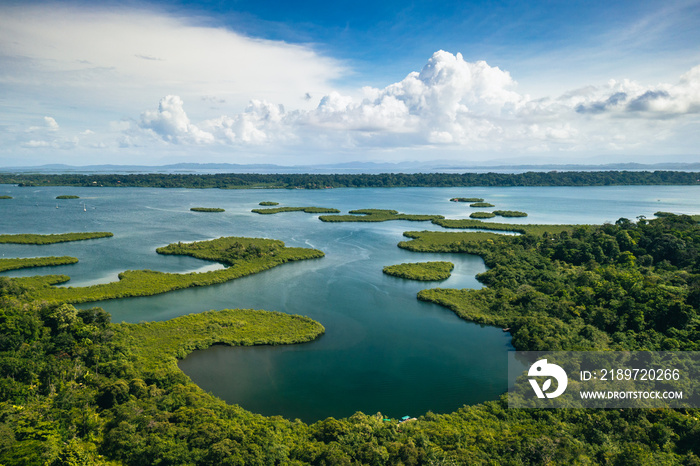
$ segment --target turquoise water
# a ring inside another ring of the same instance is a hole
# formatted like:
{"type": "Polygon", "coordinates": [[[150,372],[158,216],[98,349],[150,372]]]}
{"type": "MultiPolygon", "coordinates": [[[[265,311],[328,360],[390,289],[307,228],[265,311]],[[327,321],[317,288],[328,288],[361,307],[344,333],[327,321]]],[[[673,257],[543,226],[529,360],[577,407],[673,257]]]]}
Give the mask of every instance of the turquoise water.
{"type": "Polygon", "coordinates": [[[150,269],[172,272],[202,271],[218,265],[189,257],[159,256],[154,248],[173,242],[202,240],[224,236],[248,236],[280,239],[290,246],[314,247],[327,253],[322,259],[287,264],[257,275],[214,286],[177,291],[153,297],[124,299],[97,303],[111,313],[114,322],[156,321],[210,309],[256,308],[306,315],[324,324],[327,334],[309,344],[275,347],[234,348],[218,346],[191,354],[179,365],[197,384],[228,401],[259,413],[311,421],[329,416],[340,417],[359,411],[397,416],[453,411],[463,405],[496,398],[507,390],[507,352],[512,350],[509,336],[500,329],[464,322],[444,308],[416,300],[416,292],[427,287],[480,288],[474,276],[485,269],[482,259],[468,255],[411,253],[396,246],[405,230],[441,229],[427,222],[323,223],[314,215],[298,213],[260,215],[249,212],[261,201],[277,201],[280,205],[333,207],[345,211],[363,208],[386,208],[415,214],[440,214],[450,218],[466,218],[472,210],[466,204],[448,202],[450,197],[482,197],[499,209],[528,211],[528,219],[507,219],[514,223],[611,223],[621,217],[652,216],[656,210],[700,214],[700,187],[480,188],[425,188],[302,190],[203,190],[132,188],[21,188],[0,184],[0,193],[15,197],[11,200],[0,200],[0,233],[55,233],[75,231],[112,231],[114,238],[43,246],[0,245],[0,253],[6,257],[65,255],[79,257],[79,264],[3,273],[8,276],[62,273],[71,276],[70,287],[113,281],[125,269],[150,269]],[[429,260],[450,260],[456,265],[452,278],[438,283],[420,283],[386,276],[380,271],[384,265],[429,260]],[[196,206],[225,208],[225,213],[195,213],[188,210],[196,206]],[[59,194],[76,194],[80,200],[55,200],[59,194]]]}

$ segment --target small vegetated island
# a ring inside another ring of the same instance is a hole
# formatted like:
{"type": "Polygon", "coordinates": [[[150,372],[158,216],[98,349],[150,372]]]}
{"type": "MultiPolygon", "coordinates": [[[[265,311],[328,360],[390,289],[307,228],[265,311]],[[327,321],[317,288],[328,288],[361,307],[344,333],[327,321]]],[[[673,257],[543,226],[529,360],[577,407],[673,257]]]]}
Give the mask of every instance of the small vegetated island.
{"type": "Polygon", "coordinates": [[[492,213],[498,216],[505,217],[527,217],[528,215],[526,212],[509,210],[496,210],[492,213]]]}
{"type": "Polygon", "coordinates": [[[190,211],[199,212],[225,212],[225,209],[219,208],[198,207],[194,207],[190,208],[190,211]]]}
{"type": "Polygon", "coordinates": [[[13,197],[8,195],[1,195],[0,198],[1,199],[7,200],[12,199],[13,199],[13,197]]]}
{"type": "Polygon", "coordinates": [[[55,198],[59,200],[74,199],[79,199],[79,196],[75,195],[60,195],[55,198]]]}
{"type": "Polygon", "coordinates": [[[338,209],[331,208],[315,207],[276,207],[278,208],[256,209],[252,209],[252,213],[253,212],[260,214],[274,214],[288,212],[302,212],[314,214],[333,213],[341,213],[338,209]]]}
{"type": "Polygon", "coordinates": [[[496,214],[491,212],[474,212],[469,215],[470,218],[479,219],[483,219],[492,218],[496,216],[496,214]]]}
{"type": "Polygon", "coordinates": [[[73,233],[51,234],[6,234],[0,235],[0,243],[27,244],[43,245],[64,242],[78,241],[103,238],[112,237],[114,233],[108,232],[90,232],[86,233],[73,233]]]}
{"type": "Polygon", "coordinates": [[[78,258],[67,256],[62,256],[58,257],[54,256],[48,257],[18,258],[0,258],[0,272],[26,268],[63,265],[74,264],[78,262],[78,258]]]}
{"type": "Polygon", "coordinates": [[[470,214],[470,218],[479,219],[492,218],[496,216],[507,217],[527,217],[527,213],[519,211],[496,210],[492,212],[474,212],[470,214]]]}
{"type": "Polygon", "coordinates": [[[451,198],[450,201],[455,202],[470,202],[468,203],[484,202],[484,199],[475,197],[471,198],[459,197],[455,197],[457,198],[451,198]]]}
{"type": "Polygon", "coordinates": [[[454,264],[446,261],[433,261],[429,262],[407,263],[383,267],[383,273],[396,277],[414,280],[427,281],[431,281],[444,280],[450,277],[451,272],[454,268],[454,264]]]}
{"type": "Polygon", "coordinates": [[[226,265],[225,269],[199,273],[195,272],[183,274],[167,273],[150,270],[129,270],[119,274],[119,281],[83,287],[55,287],[51,285],[67,282],[71,278],[64,275],[53,275],[22,278],[16,279],[33,290],[28,295],[34,299],[55,302],[80,303],[135,296],[148,296],[185,288],[223,283],[240,277],[257,273],[288,262],[323,257],[324,253],[316,249],[286,247],[282,241],[267,239],[235,237],[223,237],[218,239],[189,243],[174,243],[156,250],[159,254],[187,255],[201,259],[219,262],[226,265]]]}
{"type": "Polygon", "coordinates": [[[423,221],[432,221],[438,219],[444,219],[443,215],[428,215],[408,214],[400,213],[396,210],[380,209],[361,209],[349,211],[349,215],[328,215],[319,217],[320,220],[326,222],[380,222],[394,220],[423,221]]]}
{"type": "Polygon", "coordinates": [[[466,229],[489,230],[512,232],[524,234],[530,234],[541,235],[547,233],[559,233],[563,231],[569,231],[577,225],[545,224],[517,224],[490,222],[485,222],[475,219],[438,219],[431,222],[444,228],[455,229],[466,229]]]}
{"type": "Polygon", "coordinates": [[[280,204],[278,202],[270,201],[263,201],[258,204],[261,206],[275,206],[280,204]]]}
{"type": "Polygon", "coordinates": [[[470,204],[470,207],[477,208],[482,208],[495,207],[495,205],[487,202],[476,202],[470,204]]]}

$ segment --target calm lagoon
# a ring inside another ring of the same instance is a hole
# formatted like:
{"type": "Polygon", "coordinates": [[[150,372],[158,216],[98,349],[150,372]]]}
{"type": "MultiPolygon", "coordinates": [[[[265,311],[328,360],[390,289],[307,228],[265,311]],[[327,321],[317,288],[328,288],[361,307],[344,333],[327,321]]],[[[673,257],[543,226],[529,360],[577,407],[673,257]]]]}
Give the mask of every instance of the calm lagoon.
{"type": "Polygon", "coordinates": [[[324,324],[327,333],[312,343],[290,346],[235,348],[220,346],[195,352],[179,363],[182,370],[204,389],[254,412],[312,421],[330,416],[341,417],[360,411],[394,417],[453,411],[462,406],[496,398],[507,390],[507,352],[513,350],[509,335],[496,328],[464,322],[448,310],[416,299],[416,292],[427,287],[479,288],[475,275],[485,270],[482,259],[470,255],[413,253],[396,247],[405,230],[441,230],[428,222],[321,223],[314,214],[298,213],[263,215],[250,213],[262,201],[276,201],[282,206],[317,206],[341,209],[382,208],[417,214],[441,214],[448,218],[466,218],[473,210],[467,204],[448,202],[451,197],[481,197],[503,210],[522,210],[530,215],[524,219],[499,219],[515,223],[569,223],[588,224],[612,222],[621,217],[653,216],[655,211],[700,214],[700,187],[677,187],[408,188],[308,190],[200,190],[133,188],[22,188],[0,184],[0,194],[14,197],[0,202],[0,233],[55,233],[79,231],[111,231],[114,238],[42,246],[0,245],[3,257],[67,255],[80,258],[79,264],[3,273],[7,276],[62,273],[71,276],[70,287],[115,281],[118,273],[128,269],[149,269],[171,272],[207,270],[218,265],[193,258],[157,255],[154,249],[172,242],[204,240],[223,236],[267,237],[284,241],[289,246],[314,247],[327,253],[324,258],[285,265],[224,284],[183,290],[151,297],[123,299],[80,305],[84,308],[99,305],[111,313],[114,322],[155,321],[212,309],[249,308],[272,310],[308,316],[324,324]],[[429,260],[450,260],[456,265],[452,277],[442,282],[414,282],[383,275],[382,266],[429,260]],[[224,213],[195,213],[188,209],[201,206],[225,208],[224,213]],[[75,194],[81,199],[56,201],[56,195],[75,194]]]}

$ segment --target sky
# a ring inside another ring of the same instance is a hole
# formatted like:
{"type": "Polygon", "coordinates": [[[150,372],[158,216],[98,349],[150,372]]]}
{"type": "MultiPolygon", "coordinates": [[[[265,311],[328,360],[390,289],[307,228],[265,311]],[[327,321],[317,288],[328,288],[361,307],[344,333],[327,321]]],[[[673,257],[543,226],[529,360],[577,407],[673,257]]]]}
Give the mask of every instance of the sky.
{"type": "Polygon", "coordinates": [[[0,167],[69,164],[158,165],[185,162],[253,164],[314,165],[359,162],[470,164],[527,164],[700,162],[700,0],[401,1],[222,1],[64,1],[0,0],[0,167]]]}

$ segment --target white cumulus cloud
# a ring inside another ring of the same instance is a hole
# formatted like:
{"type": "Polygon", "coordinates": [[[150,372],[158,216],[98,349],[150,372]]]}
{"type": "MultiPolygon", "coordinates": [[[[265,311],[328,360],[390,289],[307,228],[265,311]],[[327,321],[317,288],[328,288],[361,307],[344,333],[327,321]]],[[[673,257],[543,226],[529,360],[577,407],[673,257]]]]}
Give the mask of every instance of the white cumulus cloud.
{"type": "Polygon", "coordinates": [[[31,126],[28,130],[28,132],[55,132],[59,130],[59,126],[55,119],[49,116],[43,116],[43,125],[39,126],[31,126]]]}
{"type": "Polygon", "coordinates": [[[142,114],[139,126],[143,129],[151,132],[166,141],[176,143],[190,143],[197,144],[213,142],[214,138],[212,134],[201,130],[196,126],[191,123],[184,110],[182,98],[176,96],[170,95],[161,99],[157,111],[148,111],[142,114]]]}
{"type": "Polygon", "coordinates": [[[44,121],[46,126],[49,131],[58,131],[59,127],[59,126],[55,119],[52,117],[44,116],[44,121]]]}
{"type": "Polygon", "coordinates": [[[417,133],[426,142],[463,142],[482,137],[494,127],[484,118],[499,118],[512,112],[522,103],[524,98],[512,89],[517,85],[508,73],[481,61],[473,63],[465,61],[462,55],[438,51],[429,60],[420,72],[411,72],[406,78],[383,89],[364,88],[365,97],[360,103],[334,93],[324,97],[316,110],[307,116],[311,124],[345,130],[404,132],[417,133]]]}
{"type": "Polygon", "coordinates": [[[283,106],[253,99],[243,113],[231,117],[223,116],[203,122],[201,126],[213,134],[221,142],[229,143],[260,144],[275,141],[282,141],[289,137],[289,125],[284,121],[287,117],[283,106]]]}

